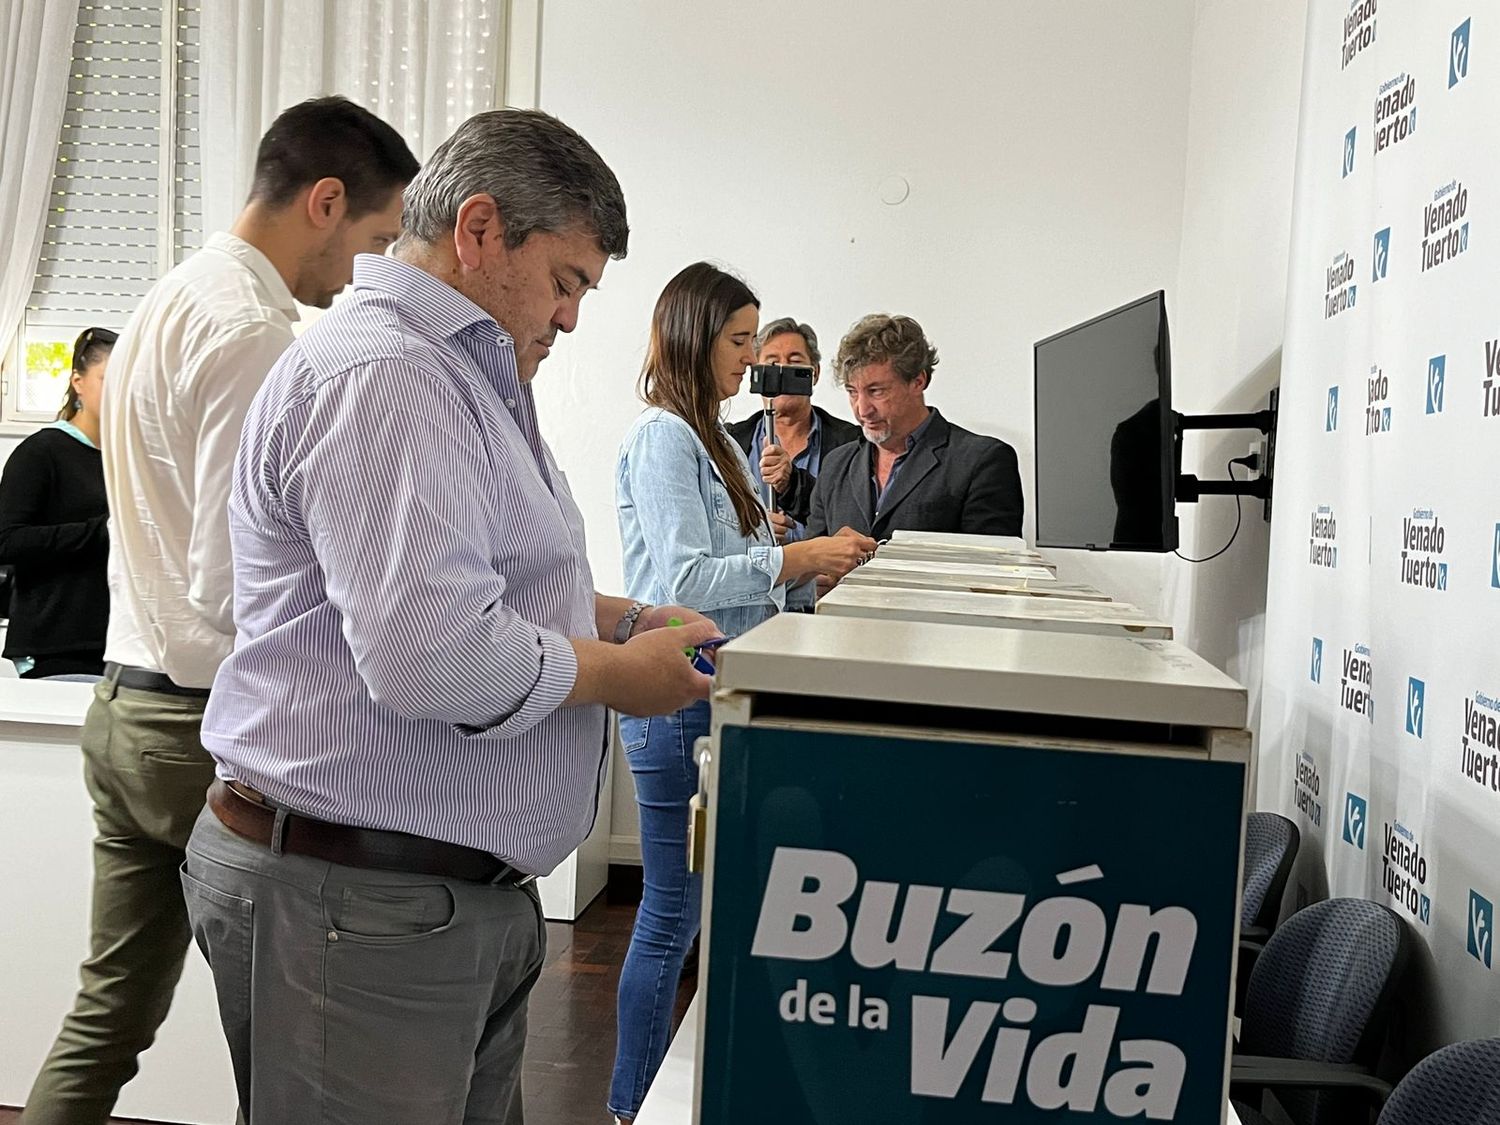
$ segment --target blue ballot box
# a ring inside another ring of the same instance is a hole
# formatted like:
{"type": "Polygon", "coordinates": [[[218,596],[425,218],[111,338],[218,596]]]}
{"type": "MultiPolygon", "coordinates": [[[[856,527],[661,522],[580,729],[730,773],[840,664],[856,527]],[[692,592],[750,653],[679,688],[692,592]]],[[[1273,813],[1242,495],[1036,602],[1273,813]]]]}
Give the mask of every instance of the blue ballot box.
{"type": "Polygon", "coordinates": [[[704,751],[707,886],[696,1121],[707,1123],[980,1122],[1219,1122],[1224,1112],[1249,743],[1243,689],[1172,641],[788,615],[723,649],[712,739],[704,751]]]}

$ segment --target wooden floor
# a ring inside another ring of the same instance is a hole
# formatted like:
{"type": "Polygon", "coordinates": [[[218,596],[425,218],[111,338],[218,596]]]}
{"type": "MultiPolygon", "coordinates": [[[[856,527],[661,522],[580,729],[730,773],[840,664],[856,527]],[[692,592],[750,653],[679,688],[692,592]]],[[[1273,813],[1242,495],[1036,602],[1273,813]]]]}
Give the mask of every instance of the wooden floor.
{"type": "MultiPolygon", "coordinates": [[[[629,905],[607,905],[602,897],[573,925],[547,924],[549,946],[545,968],[534,990],[530,1005],[530,1033],[524,1067],[527,1125],[577,1125],[592,1122],[608,1125],[606,1103],[615,1043],[615,999],[620,970],[628,945],[636,907],[629,905]]],[[[674,1026],[681,1018],[697,982],[690,964],[679,992],[674,1026]]],[[[0,1125],[11,1125],[20,1118],[17,1110],[0,1108],[0,1125]]]]}

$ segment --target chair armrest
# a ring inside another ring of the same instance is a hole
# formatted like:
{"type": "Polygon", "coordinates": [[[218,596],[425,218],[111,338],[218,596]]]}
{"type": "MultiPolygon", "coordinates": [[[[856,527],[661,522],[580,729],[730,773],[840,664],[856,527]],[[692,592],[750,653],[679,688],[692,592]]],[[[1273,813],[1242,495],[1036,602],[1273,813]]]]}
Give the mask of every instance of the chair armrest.
{"type": "Polygon", "coordinates": [[[1236,1096],[1243,1096],[1243,1092],[1279,1088],[1344,1090],[1364,1095],[1377,1106],[1382,1105],[1391,1094],[1392,1086],[1357,1064],[1345,1064],[1275,1057],[1242,1055],[1232,1055],[1230,1085],[1236,1096]]]}

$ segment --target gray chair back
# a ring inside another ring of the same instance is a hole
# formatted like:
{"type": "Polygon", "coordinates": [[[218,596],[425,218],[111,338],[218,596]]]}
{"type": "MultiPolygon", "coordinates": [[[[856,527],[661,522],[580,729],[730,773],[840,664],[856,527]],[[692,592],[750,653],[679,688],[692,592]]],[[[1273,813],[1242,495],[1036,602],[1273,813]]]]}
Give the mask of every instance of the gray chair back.
{"type": "Polygon", "coordinates": [[[1287,818],[1271,812],[1256,812],[1247,816],[1245,844],[1241,926],[1269,932],[1275,926],[1283,893],[1300,845],[1300,834],[1295,824],[1287,818]]]}
{"type": "Polygon", "coordinates": [[[1456,1043],[1438,1050],[1417,1064],[1397,1086],[1378,1119],[1378,1125],[1475,1125],[1500,1122],[1500,1037],[1456,1043]]]}
{"type": "MultiPolygon", "coordinates": [[[[1274,932],[1252,970],[1246,993],[1238,1050],[1246,1054],[1338,1063],[1358,1063],[1373,1068],[1385,1034],[1391,998],[1409,952],[1408,927],[1388,907],[1363,899],[1332,899],[1308,907],[1291,916],[1274,932]]],[[[1278,1090],[1274,1095],[1295,1125],[1341,1125],[1356,1118],[1358,1103],[1347,1094],[1316,1091],[1278,1090]]]]}

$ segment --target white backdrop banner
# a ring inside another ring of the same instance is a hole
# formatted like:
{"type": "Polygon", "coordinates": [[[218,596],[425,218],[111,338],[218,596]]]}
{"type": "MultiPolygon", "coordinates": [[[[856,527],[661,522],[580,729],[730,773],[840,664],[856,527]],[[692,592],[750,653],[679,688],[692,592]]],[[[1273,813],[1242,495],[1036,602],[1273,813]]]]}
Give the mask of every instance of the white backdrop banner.
{"type": "Polygon", "coordinates": [[[1296,819],[1304,843],[1293,892],[1302,900],[1363,895],[1394,908],[1418,939],[1396,1029],[1398,1050],[1410,1056],[1455,1038],[1500,1034],[1500,983],[1493,938],[1500,877],[1500,335],[1500,8],[1474,0],[1311,0],[1296,178],[1268,609],[1260,803],[1296,819]]]}

